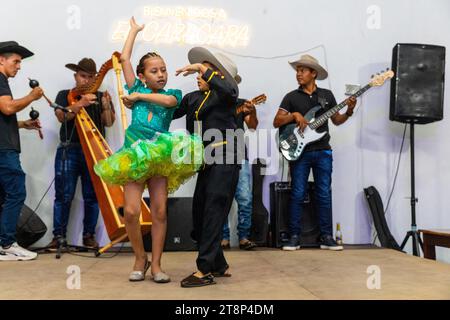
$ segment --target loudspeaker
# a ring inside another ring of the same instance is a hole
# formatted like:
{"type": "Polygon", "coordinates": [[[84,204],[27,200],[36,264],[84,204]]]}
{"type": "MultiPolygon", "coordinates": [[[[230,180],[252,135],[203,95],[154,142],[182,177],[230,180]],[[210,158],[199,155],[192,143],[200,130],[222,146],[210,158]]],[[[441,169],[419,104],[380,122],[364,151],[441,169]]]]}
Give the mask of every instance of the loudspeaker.
{"type": "MultiPolygon", "coordinates": [[[[271,243],[272,247],[281,248],[289,239],[289,205],[291,190],[291,185],[287,182],[274,182],[270,184],[271,224],[270,223],[271,243]]],[[[307,196],[303,204],[303,208],[301,220],[301,224],[300,245],[304,247],[315,247],[319,246],[320,231],[318,214],[315,212],[314,182],[308,182],[308,187],[307,196]]]]}
{"type": "MultiPolygon", "coordinates": [[[[191,233],[193,229],[192,214],[192,210],[193,198],[189,197],[170,197],[167,202],[167,230],[164,248],[164,251],[193,251],[197,250],[196,244],[191,237],[191,233]]],[[[144,237],[144,247],[147,252],[151,252],[151,233],[144,237]]],[[[148,198],[144,198],[148,205],[152,201],[148,198]]]]}
{"type": "Polygon", "coordinates": [[[44,236],[47,231],[47,227],[37,214],[30,208],[28,206],[24,205],[21,211],[18,222],[16,228],[16,232],[17,243],[21,246],[25,248],[30,246],[39,240],[44,236]]]}
{"type": "MultiPolygon", "coordinates": [[[[47,231],[47,227],[37,214],[30,208],[26,205],[24,205],[21,210],[21,211],[16,227],[16,235],[17,243],[22,247],[26,248],[33,244],[39,240],[44,236],[47,231]]],[[[0,218],[2,214],[2,210],[5,198],[4,190],[0,189],[0,218]]]]}
{"type": "Polygon", "coordinates": [[[392,69],[395,73],[395,77],[391,81],[390,110],[390,120],[401,122],[411,122],[422,124],[443,120],[444,79],[445,73],[445,47],[432,45],[414,44],[398,44],[393,48],[392,63],[392,69]]]}

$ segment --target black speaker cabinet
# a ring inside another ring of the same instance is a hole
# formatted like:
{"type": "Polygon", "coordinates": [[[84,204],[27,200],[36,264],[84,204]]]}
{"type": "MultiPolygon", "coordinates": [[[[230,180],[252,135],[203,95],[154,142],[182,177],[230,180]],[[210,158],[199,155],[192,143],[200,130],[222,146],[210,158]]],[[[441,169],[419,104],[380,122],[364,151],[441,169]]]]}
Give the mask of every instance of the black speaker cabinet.
{"type": "MultiPolygon", "coordinates": [[[[167,221],[168,219],[166,238],[164,247],[164,251],[193,251],[197,250],[196,245],[190,236],[193,228],[192,217],[192,207],[193,199],[190,197],[173,197],[168,198],[167,209],[167,221]]],[[[147,252],[151,252],[151,234],[149,234],[144,237],[144,247],[147,252]]],[[[149,204],[149,198],[143,198],[149,204]]]]}
{"type": "MultiPolygon", "coordinates": [[[[17,242],[21,247],[27,248],[39,240],[44,236],[47,231],[47,227],[37,214],[30,208],[26,205],[23,205],[16,227],[16,236],[17,242]]],[[[2,215],[2,208],[5,200],[5,196],[4,192],[0,187],[0,219],[2,215]]]]}
{"type": "Polygon", "coordinates": [[[44,236],[47,231],[47,227],[37,214],[30,208],[28,206],[24,205],[22,209],[17,223],[16,230],[16,236],[18,244],[23,247],[27,248],[39,240],[44,236]]]}
{"type": "Polygon", "coordinates": [[[391,81],[390,110],[390,120],[401,122],[411,122],[419,124],[425,124],[443,119],[444,82],[445,68],[445,47],[432,45],[416,44],[403,44],[399,43],[393,48],[392,63],[392,69],[395,73],[395,77],[391,81]]]}
{"type": "MultiPolygon", "coordinates": [[[[270,221],[271,243],[272,247],[281,248],[289,239],[289,205],[291,190],[291,185],[287,182],[274,182],[270,184],[270,196],[271,214],[270,221]]],[[[300,244],[304,247],[315,247],[319,246],[320,231],[319,222],[319,218],[315,211],[314,188],[314,183],[309,181],[307,196],[303,204],[303,210],[301,220],[301,227],[300,244]]]]}

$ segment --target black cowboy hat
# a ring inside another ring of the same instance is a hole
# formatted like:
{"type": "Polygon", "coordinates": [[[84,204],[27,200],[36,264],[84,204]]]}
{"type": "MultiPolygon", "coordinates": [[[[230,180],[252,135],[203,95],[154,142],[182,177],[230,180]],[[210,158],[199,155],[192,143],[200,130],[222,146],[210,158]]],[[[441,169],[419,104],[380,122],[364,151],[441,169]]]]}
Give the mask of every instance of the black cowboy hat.
{"type": "Polygon", "coordinates": [[[24,47],[19,45],[17,42],[13,41],[7,41],[5,42],[0,42],[0,54],[9,53],[15,53],[19,55],[24,59],[30,57],[34,55],[34,53],[33,53],[24,47]]]}
{"type": "Polygon", "coordinates": [[[77,63],[79,64],[66,64],[66,67],[71,70],[75,72],[82,71],[92,74],[97,74],[96,64],[94,60],[89,58],[84,58],[77,63]]]}

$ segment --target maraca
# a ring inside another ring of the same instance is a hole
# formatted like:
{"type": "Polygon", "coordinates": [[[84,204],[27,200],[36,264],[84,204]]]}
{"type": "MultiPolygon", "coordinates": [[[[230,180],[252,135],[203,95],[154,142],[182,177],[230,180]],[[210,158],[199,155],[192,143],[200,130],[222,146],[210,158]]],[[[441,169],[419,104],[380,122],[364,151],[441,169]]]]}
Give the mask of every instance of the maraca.
{"type": "MultiPolygon", "coordinates": [[[[68,112],[73,113],[73,111],[62,107],[56,104],[46,97],[45,93],[43,93],[43,96],[47,101],[51,108],[57,109],[64,110],[64,112],[68,112]]],[[[33,89],[37,87],[39,87],[39,83],[37,80],[28,78],[29,80],[29,86],[33,89]]]]}
{"type": "Polygon", "coordinates": [[[39,112],[32,107],[31,106],[31,110],[29,114],[29,115],[32,120],[34,120],[38,119],[40,114],[39,113],[39,112]]]}
{"type": "Polygon", "coordinates": [[[34,89],[34,88],[39,87],[39,82],[36,80],[28,78],[29,80],[29,86],[34,89]]]}
{"type": "MultiPolygon", "coordinates": [[[[39,82],[37,80],[28,78],[29,80],[29,86],[33,89],[40,86],[39,82]]],[[[51,106],[52,103],[51,100],[49,100],[45,94],[44,92],[43,95],[43,96],[51,106]]]]}
{"type": "MultiPolygon", "coordinates": [[[[29,114],[29,115],[32,120],[37,120],[39,117],[39,112],[32,107],[31,106],[31,110],[29,114]]],[[[38,133],[40,138],[43,139],[43,134],[41,130],[42,129],[38,129],[38,133]]],[[[38,85],[36,87],[40,85],[38,83],[38,85]]],[[[31,84],[30,85],[31,87],[31,84]]]]}

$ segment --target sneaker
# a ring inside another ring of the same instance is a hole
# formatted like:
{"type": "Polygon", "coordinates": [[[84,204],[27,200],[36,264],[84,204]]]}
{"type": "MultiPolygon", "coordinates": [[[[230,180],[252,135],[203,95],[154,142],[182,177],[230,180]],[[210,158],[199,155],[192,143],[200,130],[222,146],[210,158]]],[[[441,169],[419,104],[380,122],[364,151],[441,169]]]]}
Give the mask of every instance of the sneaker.
{"type": "Polygon", "coordinates": [[[88,234],[87,234],[83,236],[83,246],[90,248],[98,248],[99,246],[99,245],[96,241],[94,235],[88,234]]]}
{"type": "Polygon", "coordinates": [[[0,261],[24,261],[36,259],[38,253],[32,252],[21,247],[15,241],[9,248],[1,247],[0,248],[0,261]]]}
{"type": "Polygon", "coordinates": [[[343,250],[343,246],[342,245],[338,245],[331,235],[326,235],[328,236],[321,237],[321,239],[320,244],[321,242],[320,248],[326,250],[341,251],[343,250]]]}
{"type": "Polygon", "coordinates": [[[291,236],[289,241],[287,244],[283,245],[282,250],[289,251],[293,251],[301,249],[300,248],[300,246],[299,237],[296,235],[292,236],[291,236]]]}

